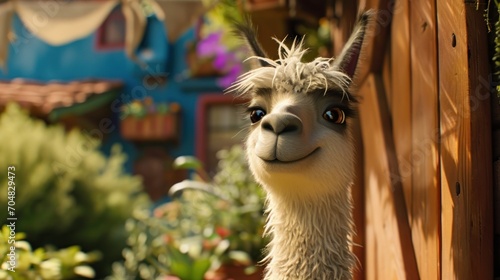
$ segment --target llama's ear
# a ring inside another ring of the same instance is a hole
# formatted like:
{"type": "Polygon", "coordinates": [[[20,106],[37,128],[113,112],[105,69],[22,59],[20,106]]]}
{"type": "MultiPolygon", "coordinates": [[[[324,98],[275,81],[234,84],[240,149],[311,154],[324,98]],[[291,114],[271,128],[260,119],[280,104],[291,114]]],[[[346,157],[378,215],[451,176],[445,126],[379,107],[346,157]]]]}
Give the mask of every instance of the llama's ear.
{"type": "Polygon", "coordinates": [[[356,72],[361,51],[368,23],[372,13],[370,10],[362,14],[351,36],[346,44],[343,49],[340,55],[335,59],[333,64],[334,68],[338,69],[353,79],[356,72]]]}
{"type": "MultiPolygon", "coordinates": [[[[258,41],[255,29],[248,15],[244,17],[244,21],[235,23],[236,31],[245,41],[254,55],[263,58],[269,58],[258,41]]],[[[261,66],[269,66],[266,62],[260,59],[258,60],[261,66]]]]}

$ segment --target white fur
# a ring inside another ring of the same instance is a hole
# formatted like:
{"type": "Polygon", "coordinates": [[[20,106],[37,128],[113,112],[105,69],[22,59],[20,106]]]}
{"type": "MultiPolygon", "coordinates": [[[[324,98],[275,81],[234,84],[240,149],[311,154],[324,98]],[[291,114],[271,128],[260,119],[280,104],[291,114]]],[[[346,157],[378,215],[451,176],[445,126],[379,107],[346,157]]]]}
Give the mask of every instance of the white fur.
{"type": "Polygon", "coordinates": [[[254,56],[248,59],[253,59],[262,60],[271,66],[257,68],[249,71],[241,76],[235,84],[231,86],[228,90],[244,94],[251,92],[258,88],[271,88],[277,91],[293,92],[297,93],[309,91],[320,88],[326,90],[335,88],[340,89],[345,93],[349,86],[350,78],[339,70],[337,66],[332,65],[332,59],[328,58],[316,58],[313,62],[302,63],[303,55],[308,51],[303,49],[302,43],[294,43],[290,49],[283,42],[279,42],[279,59],[273,60],[267,58],[254,56]]]}
{"type": "Polygon", "coordinates": [[[271,146],[272,153],[259,145],[269,146],[269,133],[258,123],[252,125],[247,141],[247,156],[251,170],[257,180],[268,193],[266,234],[270,236],[272,240],[268,247],[266,280],[275,280],[350,279],[355,258],[350,251],[352,228],[350,187],[353,177],[354,153],[349,128],[334,129],[321,118],[322,111],[317,109],[323,105],[313,102],[310,94],[289,94],[282,92],[273,92],[270,98],[256,97],[258,105],[266,108],[268,114],[260,122],[265,122],[268,118],[277,117],[291,112],[300,119],[302,128],[300,133],[289,135],[281,135],[277,138],[271,138],[271,144],[275,140],[276,146],[271,146]],[[289,163],[270,163],[261,158],[269,152],[285,160],[304,159],[289,163]],[[307,156],[318,147],[317,152],[307,156]]]}
{"type": "MultiPolygon", "coordinates": [[[[265,111],[265,116],[252,125],[246,142],[249,165],[254,176],[267,192],[267,220],[265,234],[272,238],[267,248],[267,256],[263,263],[267,264],[265,280],[343,280],[352,279],[352,271],[355,264],[355,257],[350,249],[353,232],[352,207],[350,188],[354,175],[354,152],[350,121],[345,124],[335,124],[323,119],[324,112],[333,106],[344,106],[349,100],[343,100],[351,84],[351,77],[343,73],[341,67],[354,65],[350,59],[360,54],[344,51],[339,62],[332,59],[318,58],[310,62],[301,62],[305,53],[301,43],[294,42],[290,48],[279,41],[279,59],[275,60],[255,56],[250,58],[265,62],[268,66],[257,68],[241,76],[229,90],[251,98],[250,108],[265,111]],[[339,93],[343,96],[330,96],[339,93]],[[318,91],[325,93],[318,96],[318,91]]],[[[366,24],[366,16],[361,26],[355,29],[354,38],[348,42],[358,53],[366,24]]]]}

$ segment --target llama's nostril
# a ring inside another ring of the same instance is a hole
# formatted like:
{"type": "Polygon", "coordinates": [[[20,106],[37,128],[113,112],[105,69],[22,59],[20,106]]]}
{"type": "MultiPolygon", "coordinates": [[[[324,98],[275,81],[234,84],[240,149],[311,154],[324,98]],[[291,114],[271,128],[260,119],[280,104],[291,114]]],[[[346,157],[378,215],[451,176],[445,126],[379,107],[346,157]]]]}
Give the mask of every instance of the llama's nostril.
{"type": "Polygon", "coordinates": [[[268,115],[266,119],[262,123],[262,129],[268,131],[272,132],[277,135],[280,134],[287,133],[300,132],[301,124],[300,119],[293,115],[289,114],[280,114],[278,115],[268,115]]]}
{"type": "Polygon", "coordinates": [[[274,132],[274,129],[272,125],[268,122],[264,122],[262,125],[262,127],[265,131],[266,130],[274,132]]]}
{"type": "Polygon", "coordinates": [[[294,132],[299,130],[297,125],[295,125],[291,124],[293,125],[288,125],[284,127],[283,128],[278,134],[281,133],[294,132]]]}

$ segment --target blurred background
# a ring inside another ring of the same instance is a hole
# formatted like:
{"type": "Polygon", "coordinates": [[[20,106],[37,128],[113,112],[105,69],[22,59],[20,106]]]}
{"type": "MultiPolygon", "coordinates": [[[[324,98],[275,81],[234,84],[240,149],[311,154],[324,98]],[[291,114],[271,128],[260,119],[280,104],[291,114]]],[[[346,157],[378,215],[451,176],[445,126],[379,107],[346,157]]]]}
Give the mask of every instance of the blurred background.
{"type": "Polygon", "coordinates": [[[360,11],[375,9],[354,86],[361,98],[359,116],[354,123],[357,146],[357,180],[353,186],[354,214],[357,231],[354,250],[360,262],[355,279],[489,279],[500,276],[499,251],[500,217],[500,112],[497,93],[500,50],[498,4],[491,1],[301,0],[0,0],[0,205],[15,200],[16,272],[8,271],[12,229],[7,226],[8,211],[1,210],[0,279],[136,279],[227,280],[262,279],[262,250],[267,242],[263,236],[265,194],[253,180],[245,161],[243,142],[248,124],[242,105],[246,102],[223,91],[252,65],[243,62],[251,53],[232,31],[232,24],[248,14],[256,28],[261,44],[271,58],[278,58],[277,45],[271,38],[291,40],[305,35],[307,58],[338,56],[349,36],[360,11]],[[16,185],[15,197],[8,195],[7,186],[16,185]],[[9,166],[15,166],[15,177],[5,175],[9,166]]]}
{"type": "MultiPolygon", "coordinates": [[[[256,266],[266,242],[263,236],[263,193],[253,181],[246,165],[242,148],[247,122],[240,104],[244,102],[222,92],[249,67],[242,61],[251,55],[241,40],[232,31],[234,21],[241,21],[246,12],[254,19],[265,47],[272,57],[277,57],[276,45],[271,36],[292,38],[308,33],[306,41],[312,58],[318,55],[331,56],[331,42],[327,6],[323,1],[295,4],[278,1],[200,1],[196,0],[68,1],[51,0],[47,1],[0,1],[0,127],[2,168],[15,165],[16,172],[13,180],[2,176],[1,205],[7,205],[7,187],[10,180],[16,185],[15,201],[18,262],[14,274],[4,265],[0,271],[0,279],[165,279],[168,275],[182,279],[224,279],[244,277],[261,277],[262,268],[256,266]],[[175,193],[169,195],[169,189],[179,181],[175,193]],[[230,276],[237,272],[244,276],[230,276]]],[[[9,253],[9,228],[4,227],[0,256],[9,253]]],[[[6,220],[8,211],[3,211],[0,218],[6,220]]]]}

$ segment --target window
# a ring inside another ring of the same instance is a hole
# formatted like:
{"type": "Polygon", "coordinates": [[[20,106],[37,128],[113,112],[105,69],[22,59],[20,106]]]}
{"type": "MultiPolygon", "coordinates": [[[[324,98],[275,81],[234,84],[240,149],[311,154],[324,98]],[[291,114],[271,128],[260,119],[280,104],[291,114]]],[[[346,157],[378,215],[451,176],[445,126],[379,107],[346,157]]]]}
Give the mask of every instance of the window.
{"type": "Polygon", "coordinates": [[[101,26],[98,31],[96,48],[100,50],[119,49],[124,48],[125,44],[125,19],[121,9],[117,8],[110,13],[108,17],[101,26]]]}
{"type": "Polygon", "coordinates": [[[198,106],[197,150],[197,157],[204,162],[206,168],[209,174],[214,174],[217,169],[217,161],[216,153],[222,149],[226,149],[236,144],[242,144],[246,135],[246,128],[249,122],[243,113],[243,108],[238,104],[242,101],[237,101],[231,96],[209,95],[200,98],[198,106]]]}

